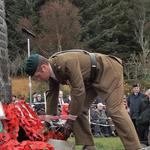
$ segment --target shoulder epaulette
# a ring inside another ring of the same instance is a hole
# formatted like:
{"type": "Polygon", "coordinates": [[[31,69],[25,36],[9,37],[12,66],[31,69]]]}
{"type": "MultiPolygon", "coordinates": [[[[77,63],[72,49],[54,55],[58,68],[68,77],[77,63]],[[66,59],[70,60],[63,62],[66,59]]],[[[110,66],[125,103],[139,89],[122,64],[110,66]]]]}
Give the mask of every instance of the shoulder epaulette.
{"type": "Polygon", "coordinates": [[[67,50],[54,53],[50,58],[53,58],[61,54],[63,54],[69,52],[82,52],[88,54],[89,54],[89,52],[84,50],[78,49],[74,49],[70,50],[67,50]]]}

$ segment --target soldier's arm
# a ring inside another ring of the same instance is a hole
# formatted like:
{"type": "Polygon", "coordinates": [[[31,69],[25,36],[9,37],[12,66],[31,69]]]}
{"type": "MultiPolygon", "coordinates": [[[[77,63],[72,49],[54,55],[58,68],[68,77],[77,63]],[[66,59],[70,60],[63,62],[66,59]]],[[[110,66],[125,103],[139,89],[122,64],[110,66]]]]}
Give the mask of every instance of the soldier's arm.
{"type": "Polygon", "coordinates": [[[77,116],[81,113],[85,98],[85,88],[83,79],[80,66],[78,59],[78,58],[75,57],[74,60],[71,60],[66,63],[66,71],[69,77],[70,87],[71,85],[71,100],[69,108],[69,113],[72,115],[77,115],[77,116]]]}
{"type": "Polygon", "coordinates": [[[59,89],[59,84],[53,79],[49,79],[49,91],[48,89],[46,98],[47,102],[47,114],[50,115],[56,115],[57,113],[57,105],[58,101],[59,89]]]}

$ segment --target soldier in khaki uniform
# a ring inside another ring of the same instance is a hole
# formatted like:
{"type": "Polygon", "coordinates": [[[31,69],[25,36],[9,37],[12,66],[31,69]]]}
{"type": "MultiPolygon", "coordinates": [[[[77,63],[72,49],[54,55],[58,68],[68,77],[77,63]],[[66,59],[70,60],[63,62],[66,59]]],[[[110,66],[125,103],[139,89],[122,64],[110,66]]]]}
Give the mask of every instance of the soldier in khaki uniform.
{"type": "Polygon", "coordinates": [[[96,150],[90,128],[88,117],[88,111],[91,104],[98,95],[106,101],[107,110],[112,118],[119,136],[120,136],[126,150],[137,150],[141,148],[137,134],[128,114],[124,107],[123,98],[123,68],[121,62],[121,60],[113,56],[106,55],[98,53],[92,54],[86,51],[80,50],[73,50],[54,54],[49,60],[37,54],[32,55],[28,58],[26,62],[26,66],[25,70],[27,74],[38,80],[49,80],[49,90],[47,100],[47,108],[48,114],[57,114],[57,108],[59,88],[59,84],[69,84],[71,89],[71,102],[69,106],[69,118],[64,126],[64,134],[67,140],[72,130],[75,136],[75,140],[77,145],[84,145],[83,150],[96,150]]]}

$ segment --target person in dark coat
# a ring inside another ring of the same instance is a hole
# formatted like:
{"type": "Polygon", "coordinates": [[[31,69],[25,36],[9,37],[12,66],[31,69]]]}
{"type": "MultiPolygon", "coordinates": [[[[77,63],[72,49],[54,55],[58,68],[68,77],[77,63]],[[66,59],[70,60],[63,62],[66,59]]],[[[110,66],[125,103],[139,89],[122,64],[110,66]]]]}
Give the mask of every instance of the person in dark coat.
{"type": "Polygon", "coordinates": [[[71,100],[71,96],[69,95],[68,94],[66,99],[64,99],[64,103],[66,103],[70,104],[71,100]]]}
{"type": "Polygon", "coordinates": [[[137,129],[136,122],[139,117],[139,113],[140,109],[139,106],[140,108],[140,104],[142,100],[145,96],[144,94],[140,92],[140,85],[138,83],[134,83],[136,84],[133,84],[132,89],[132,93],[128,96],[127,101],[127,102],[129,109],[129,113],[133,123],[136,129],[137,132],[137,129]]]}
{"type": "Polygon", "coordinates": [[[137,122],[137,126],[139,138],[142,144],[148,145],[148,135],[150,123],[150,89],[148,89],[145,93],[146,97],[145,95],[145,98],[143,98],[140,104],[139,111],[139,119],[138,117],[136,124],[137,122]]]}
{"type": "Polygon", "coordinates": [[[108,131],[110,131],[107,120],[108,119],[106,113],[105,109],[105,105],[101,104],[103,103],[98,103],[96,107],[96,109],[91,112],[91,123],[93,131],[94,136],[107,136],[111,135],[109,134],[110,132],[108,131]]]}
{"type": "Polygon", "coordinates": [[[27,59],[25,71],[29,75],[34,79],[38,80],[49,81],[49,90],[47,93],[47,113],[55,115],[57,112],[57,108],[59,89],[60,84],[69,84],[70,88],[71,101],[69,105],[69,117],[65,124],[63,133],[66,141],[72,132],[74,133],[75,139],[77,145],[84,145],[82,150],[96,150],[89,122],[89,110],[90,106],[93,102],[97,96],[99,96],[106,101],[106,106],[108,110],[109,115],[113,120],[119,135],[124,145],[126,150],[136,150],[141,148],[141,146],[136,132],[132,122],[124,106],[123,99],[123,69],[121,60],[118,58],[113,56],[96,53],[90,53],[86,51],[82,50],[73,50],[69,51],[65,51],[52,55],[49,60],[42,56],[37,54],[32,55],[27,59]]]}
{"type": "Polygon", "coordinates": [[[40,115],[45,115],[45,107],[44,109],[45,106],[43,102],[45,101],[43,100],[41,94],[37,94],[36,97],[36,102],[34,104],[34,108],[37,114],[40,115]]]}

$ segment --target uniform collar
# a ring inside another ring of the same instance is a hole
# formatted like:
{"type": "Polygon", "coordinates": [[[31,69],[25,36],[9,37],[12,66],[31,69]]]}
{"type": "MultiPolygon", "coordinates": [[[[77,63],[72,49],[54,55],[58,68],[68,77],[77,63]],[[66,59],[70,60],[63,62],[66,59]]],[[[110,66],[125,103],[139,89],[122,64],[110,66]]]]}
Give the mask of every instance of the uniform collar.
{"type": "Polygon", "coordinates": [[[58,81],[56,77],[52,67],[50,63],[49,66],[51,74],[50,78],[52,78],[57,81],[58,81]]]}
{"type": "Polygon", "coordinates": [[[59,76],[63,73],[61,73],[61,69],[60,68],[62,67],[59,67],[54,59],[52,58],[53,59],[49,59],[50,65],[52,72],[51,76],[49,77],[51,78],[58,82],[62,84],[67,84],[66,80],[61,76],[59,76]]]}

